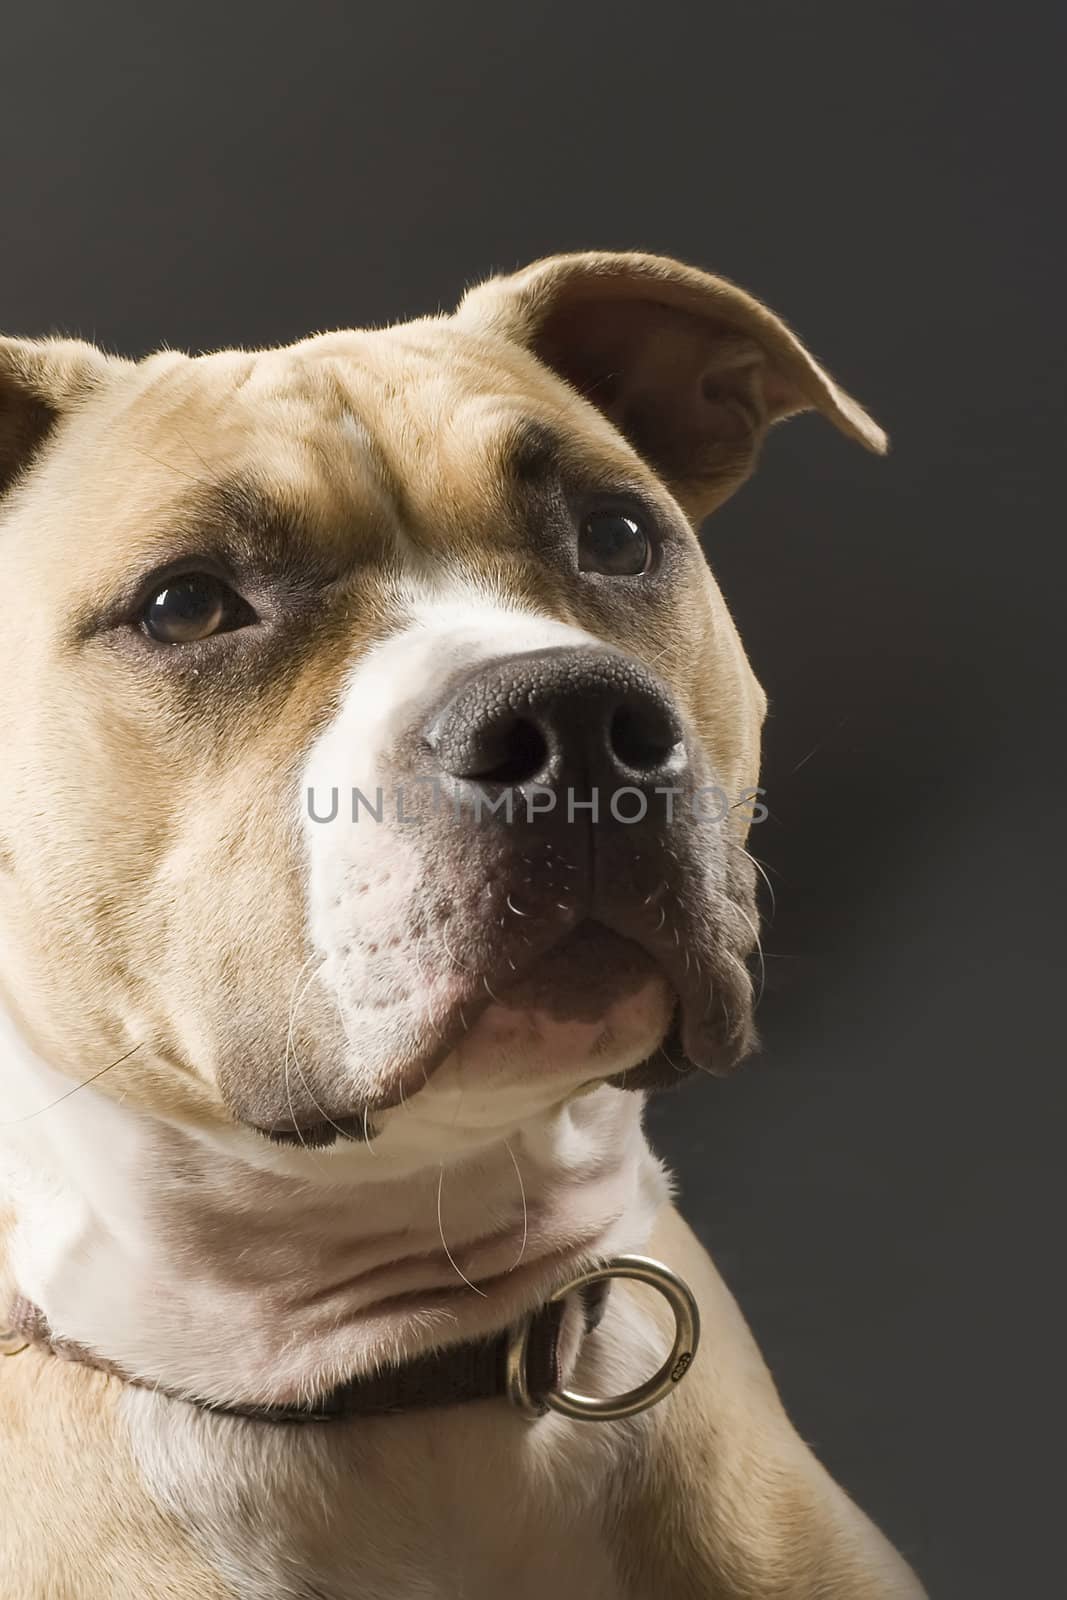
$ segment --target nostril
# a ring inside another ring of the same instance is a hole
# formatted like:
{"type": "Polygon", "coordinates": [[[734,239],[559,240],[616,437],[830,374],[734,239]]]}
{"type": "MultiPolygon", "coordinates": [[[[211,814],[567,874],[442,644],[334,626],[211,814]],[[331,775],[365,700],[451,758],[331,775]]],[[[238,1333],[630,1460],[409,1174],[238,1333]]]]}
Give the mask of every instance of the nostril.
{"type": "Polygon", "coordinates": [[[458,777],[514,785],[529,781],[543,771],[550,754],[547,741],[540,728],[531,720],[514,714],[499,718],[479,731],[463,770],[454,774],[458,777]]]}
{"type": "Polygon", "coordinates": [[[614,713],[609,724],[608,739],[612,754],[625,766],[633,771],[648,772],[663,768],[679,743],[679,734],[671,719],[657,705],[621,705],[614,713]]]}
{"type": "Polygon", "coordinates": [[[683,722],[668,689],[636,662],[606,647],[549,647],[484,663],[465,677],[420,729],[419,766],[430,764],[442,776],[496,791],[534,785],[571,789],[578,786],[650,784],[685,770],[688,758],[683,722]]]}

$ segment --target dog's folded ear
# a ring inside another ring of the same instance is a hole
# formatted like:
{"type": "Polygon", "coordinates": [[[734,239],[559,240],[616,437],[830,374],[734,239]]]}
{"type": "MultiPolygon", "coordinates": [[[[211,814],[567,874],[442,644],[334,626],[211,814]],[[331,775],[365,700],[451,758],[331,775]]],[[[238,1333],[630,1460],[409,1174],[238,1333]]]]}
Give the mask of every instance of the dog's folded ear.
{"type": "Polygon", "coordinates": [[[511,276],[494,278],[468,291],[455,316],[462,325],[499,333],[525,346],[602,411],[664,479],[692,516],[701,518],[723,501],[752,471],[767,425],[790,414],[816,408],[846,434],[876,452],[885,453],[887,437],[863,409],[838,387],[778,317],[734,284],[666,258],[643,254],[598,252],[549,257],[511,276]]]}
{"type": "Polygon", "coordinates": [[[0,337],[0,495],[4,494],[29,464],[61,416],[92,392],[112,364],[112,359],[87,342],[59,339],[26,340],[0,337]]]}

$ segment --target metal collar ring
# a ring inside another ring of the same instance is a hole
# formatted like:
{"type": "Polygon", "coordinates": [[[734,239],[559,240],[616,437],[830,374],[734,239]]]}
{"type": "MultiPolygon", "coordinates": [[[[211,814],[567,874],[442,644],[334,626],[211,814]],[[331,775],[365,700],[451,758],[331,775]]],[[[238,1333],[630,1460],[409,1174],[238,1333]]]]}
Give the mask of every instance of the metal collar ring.
{"type": "Polygon", "coordinates": [[[675,1336],[671,1351],[658,1371],[643,1383],[622,1394],[600,1398],[564,1388],[535,1398],[529,1391],[526,1370],[526,1350],[533,1317],[528,1317],[516,1327],[509,1343],[506,1358],[507,1399],[530,1420],[552,1410],[580,1420],[611,1421],[631,1416],[650,1408],[672,1392],[689,1369],[697,1350],[700,1333],[699,1311],[694,1297],[687,1284],[664,1264],[641,1255],[619,1255],[601,1266],[575,1275],[555,1291],[550,1300],[556,1303],[583,1286],[615,1278],[624,1278],[642,1282],[657,1290],[669,1303],[675,1318],[675,1336]]]}

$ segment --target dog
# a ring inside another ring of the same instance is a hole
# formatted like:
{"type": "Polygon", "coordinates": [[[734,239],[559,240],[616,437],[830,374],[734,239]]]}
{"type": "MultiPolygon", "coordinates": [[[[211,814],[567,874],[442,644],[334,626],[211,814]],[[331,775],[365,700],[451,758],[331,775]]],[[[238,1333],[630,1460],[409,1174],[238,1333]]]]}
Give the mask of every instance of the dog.
{"type": "Polygon", "coordinates": [[[754,866],[747,852],[765,700],[693,530],[751,474],[770,424],[811,408],[872,451],[885,436],[770,311],[733,284],[659,256],[590,253],[557,256],[472,288],[455,311],[373,331],[326,332],[279,350],[121,359],[74,340],[0,340],[0,528],[13,611],[2,632],[0,1263],[0,1422],[5,1466],[0,1548],[4,1600],[501,1600],[660,1600],[901,1600],[922,1595],[914,1574],[796,1437],[735,1303],[672,1203],[671,1182],[641,1130],[645,1094],[689,1070],[728,1073],[753,1045],[754,866]]]}

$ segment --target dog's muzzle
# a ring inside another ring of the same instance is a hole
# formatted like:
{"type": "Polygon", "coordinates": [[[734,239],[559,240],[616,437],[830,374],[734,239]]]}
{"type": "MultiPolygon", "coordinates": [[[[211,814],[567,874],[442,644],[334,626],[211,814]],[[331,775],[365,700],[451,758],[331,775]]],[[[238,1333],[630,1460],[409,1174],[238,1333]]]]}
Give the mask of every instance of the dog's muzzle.
{"type": "Polygon", "coordinates": [[[310,837],[316,940],[325,958],[324,980],[343,1024],[342,1067],[324,1050],[318,1082],[302,1060],[304,1104],[293,1106],[300,1089],[279,1074],[253,1122],[273,1139],[307,1143],[309,1129],[373,1138],[384,1115],[412,1099],[462,1045],[469,1071],[490,1058],[504,1034],[514,1074],[564,1070],[578,1083],[600,1077],[620,1087],[643,1090],[676,1082],[689,1069],[727,1073],[753,1044],[751,979],[744,963],[756,940],[754,877],[700,733],[668,685],[642,663],[615,648],[584,644],[513,653],[446,672],[432,704],[419,693],[376,759],[372,831],[353,789],[351,827],[337,823],[337,786],[332,816],[316,815],[310,837]],[[583,1041],[598,1048],[579,1060],[583,1041]]]}

